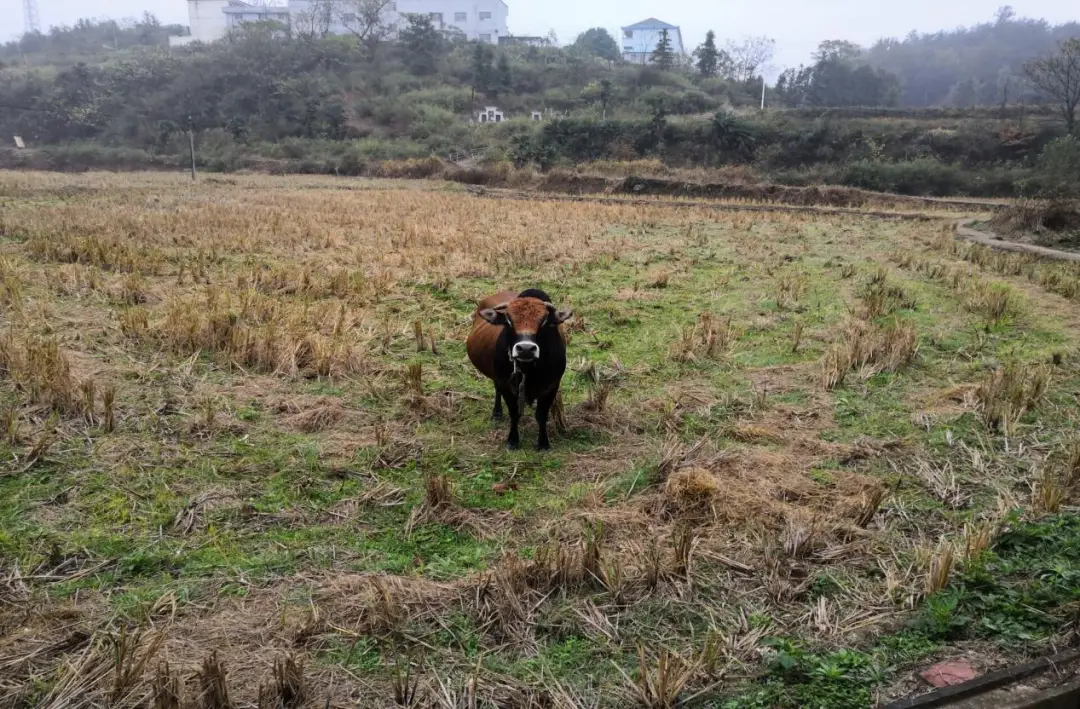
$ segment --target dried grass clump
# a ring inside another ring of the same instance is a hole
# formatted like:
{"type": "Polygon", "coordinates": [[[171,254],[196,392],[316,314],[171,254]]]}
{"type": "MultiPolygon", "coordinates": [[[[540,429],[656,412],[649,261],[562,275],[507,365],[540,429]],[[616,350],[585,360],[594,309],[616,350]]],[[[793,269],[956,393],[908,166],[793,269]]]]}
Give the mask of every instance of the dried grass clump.
{"type": "Polygon", "coordinates": [[[275,660],[272,673],[272,682],[259,688],[258,703],[258,709],[296,709],[302,707],[310,694],[305,681],[303,660],[298,660],[291,654],[282,659],[275,660]]]}
{"type": "Polygon", "coordinates": [[[712,473],[701,468],[688,468],[674,473],[669,476],[664,488],[664,502],[666,513],[673,518],[686,521],[701,522],[714,519],[717,515],[716,505],[721,495],[721,483],[712,473]]]}
{"type": "Polygon", "coordinates": [[[1067,445],[1066,450],[1064,464],[1064,480],[1067,487],[1073,487],[1080,483],[1080,440],[1074,440],[1067,445]]]}
{"type": "Polygon", "coordinates": [[[965,305],[968,310],[981,314],[984,318],[987,326],[998,325],[1007,319],[1015,317],[1019,310],[1018,301],[1011,288],[1003,284],[997,283],[989,283],[980,279],[972,279],[968,284],[965,296],[965,305]]]}
{"type": "Polygon", "coordinates": [[[968,563],[978,560],[990,547],[997,531],[996,525],[989,523],[967,523],[964,530],[964,545],[963,560],[968,563]]]}
{"type": "Polygon", "coordinates": [[[43,406],[62,415],[79,415],[84,413],[84,396],[71,371],[70,362],[55,339],[32,336],[19,337],[11,330],[0,335],[0,378],[8,378],[31,405],[43,406]]]}
{"type": "MultiPolygon", "coordinates": [[[[360,344],[348,335],[354,325],[353,317],[343,303],[294,304],[250,290],[236,296],[210,287],[206,289],[204,302],[178,298],[167,303],[163,320],[152,325],[148,334],[166,350],[188,355],[203,351],[221,354],[230,362],[245,368],[295,377],[307,376],[338,377],[366,371],[360,344]]],[[[136,337],[142,329],[141,322],[128,329],[136,337]]]]}
{"type": "Polygon", "coordinates": [[[195,677],[198,691],[197,698],[197,705],[201,709],[233,709],[234,705],[230,699],[226,669],[224,663],[218,659],[216,649],[203,662],[195,677]]]}
{"type": "Polygon", "coordinates": [[[914,326],[895,319],[885,326],[856,322],[849,323],[842,334],[840,340],[826,351],[821,362],[821,382],[826,390],[831,390],[843,384],[849,372],[856,369],[863,369],[863,379],[879,373],[900,371],[911,365],[917,357],[920,346],[918,334],[914,326]]]}
{"type": "Polygon", "coordinates": [[[927,596],[931,596],[946,588],[955,562],[955,550],[949,542],[942,542],[931,558],[925,584],[925,592],[927,596]]]}
{"type": "Polygon", "coordinates": [[[807,287],[807,278],[805,274],[801,273],[786,272],[778,276],[776,283],[776,304],[778,309],[784,310],[798,304],[805,294],[807,287]]]}
{"type": "Polygon", "coordinates": [[[0,306],[9,307],[17,312],[21,309],[23,297],[22,283],[13,261],[5,257],[0,257],[0,306]]]}
{"type": "Polygon", "coordinates": [[[732,326],[729,318],[716,318],[712,313],[704,312],[699,315],[697,323],[681,327],[677,337],[670,347],[669,356],[675,361],[685,363],[695,362],[704,359],[717,359],[729,354],[738,335],[732,326]]]}
{"type": "Polygon", "coordinates": [[[284,420],[284,424],[290,428],[308,434],[317,433],[331,429],[345,419],[348,411],[335,400],[327,400],[288,417],[284,420]]]}
{"type": "Polygon", "coordinates": [[[1032,506],[1036,512],[1044,514],[1058,514],[1068,499],[1068,493],[1067,486],[1063,485],[1062,481],[1058,476],[1047,470],[1042,473],[1034,482],[1032,486],[1032,506]]]}
{"type": "Polygon", "coordinates": [[[1010,363],[989,373],[976,390],[976,397],[984,423],[991,430],[998,431],[1006,435],[1012,435],[1022,416],[1039,405],[1047,393],[1051,384],[1052,368],[1047,365],[1025,368],[1015,363],[1010,363]]]}
{"type": "Polygon", "coordinates": [[[674,709],[679,703],[682,693],[698,671],[697,663],[685,660],[681,656],[666,649],[662,649],[655,661],[655,667],[647,660],[644,647],[639,645],[639,665],[637,679],[631,679],[621,668],[615,666],[623,676],[628,693],[635,703],[647,709],[674,709]]]}
{"type": "Polygon", "coordinates": [[[434,475],[428,477],[425,484],[425,497],[413,509],[405,527],[406,538],[410,536],[416,527],[423,524],[438,523],[457,529],[464,529],[479,537],[486,537],[490,532],[486,524],[474,513],[462,507],[458,502],[451,483],[445,476],[434,475]]]}
{"type": "Polygon", "coordinates": [[[871,320],[894,313],[898,310],[914,310],[917,304],[914,298],[907,293],[900,285],[888,283],[885,270],[880,268],[860,290],[859,296],[862,306],[858,315],[865,320],[871,320]]]}

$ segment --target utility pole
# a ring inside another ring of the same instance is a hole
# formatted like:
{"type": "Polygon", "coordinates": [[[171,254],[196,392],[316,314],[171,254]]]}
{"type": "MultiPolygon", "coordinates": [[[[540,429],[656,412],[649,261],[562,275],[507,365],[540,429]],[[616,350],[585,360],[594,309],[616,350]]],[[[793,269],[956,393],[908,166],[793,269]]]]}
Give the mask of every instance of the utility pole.
{"type": "Polygon", "coordinates": [[[762,88],[761,105],[761,109],[763,112],[765,108],[766,90],[766,80],[763,74],[762,79],[762,88]]]}
{"type": "Polygon", "coordinates": [[[195,144],[193,125],[193,121],[189,115],[189,129],[188,131],[190,148],[191,168],[191,176],[193,181],[195,181],[197,176],[196,169],[195,144]]]}
{"type": "Polygon", "coordinates": [[[26,34],[40,33],[41,29],[40,24],[40,17],[38,7],[37,0],[24,0],[23,6],[24,10],[24,29],[26,34]]]}

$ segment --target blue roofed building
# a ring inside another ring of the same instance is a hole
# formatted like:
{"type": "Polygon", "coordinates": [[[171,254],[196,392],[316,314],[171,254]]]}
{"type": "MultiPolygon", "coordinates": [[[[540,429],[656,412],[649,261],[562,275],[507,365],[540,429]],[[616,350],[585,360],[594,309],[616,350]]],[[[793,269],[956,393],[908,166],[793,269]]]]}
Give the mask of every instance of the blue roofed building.
{"type": "Polygon", "coordinates": [[[663,31],[667,30],[671,43],[672,50],[677,56],[686,55],[680,28],[655,18],[650,18],[621,28],[621,44],[622,54],[625,61],[638,64],[647,64],[651,62],[652,54],[660,40],[663,31]]]}

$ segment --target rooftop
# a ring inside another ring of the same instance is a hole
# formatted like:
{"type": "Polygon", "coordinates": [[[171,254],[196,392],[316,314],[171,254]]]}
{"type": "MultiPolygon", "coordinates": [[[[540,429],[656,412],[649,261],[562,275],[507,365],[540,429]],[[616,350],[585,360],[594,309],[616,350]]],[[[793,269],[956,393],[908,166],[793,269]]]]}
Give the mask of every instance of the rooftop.
{"type": "Polygon", "coordinates": [[[655,18],[650,18],[628,26],[623,27],[624,30],[643,29],[659,29],[678,30],[679,27],[662,21],[655,18]]]}

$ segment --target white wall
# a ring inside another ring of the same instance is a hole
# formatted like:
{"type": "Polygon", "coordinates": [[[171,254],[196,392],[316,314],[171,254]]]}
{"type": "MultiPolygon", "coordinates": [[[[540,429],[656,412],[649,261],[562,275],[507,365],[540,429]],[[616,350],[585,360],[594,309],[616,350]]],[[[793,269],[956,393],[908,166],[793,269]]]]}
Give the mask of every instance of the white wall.
{"type": "MultiPolygon", "coordinates": [[[[631,30],[620,30],[619,44],[626,60],[648,63],[649,58],[659,42],[661,37],[662,29],[635,29],[631,30]],[[628,38],[627,33],[633,35],[628,38]]],[[[669,29],[668,33],[673,53],[678,54],[683,51],[681,39],[681,31],[677,29],[669,29]]]]}
{"type": "Polygon", "coordinates": [[[188,0],[189,20],[192,41],[204,42],[209,43],[223,38],[227,32],[227,19],[223,10],[228,5],[228,0],[188,0]]]}
{"type": "Polygon", "coordinates": [[[248,10],[242,13],[236,12],[225,13],[227,17],[227,26],[230,31],[234,30],[245,24],[250,23],[271,21],[278,22],[287,27],[290,21],[290,19],[287,12],[274,8],[272,12],[253,10],[248,10]]]}
{"type": "Polygon", "coordinates": [[[469,40],[484,40],[496,45],[501,37],[509,35],[508,24],[508,7],[503,0],[397,0],[398,11],[403,14],[425,14],[442,13],[442,28],[456,27],[461,30],[469,40]],[[481,13],[485,13],[491,16],[480,19],[481,13]]]}

